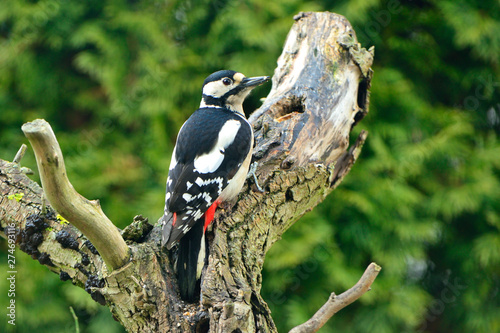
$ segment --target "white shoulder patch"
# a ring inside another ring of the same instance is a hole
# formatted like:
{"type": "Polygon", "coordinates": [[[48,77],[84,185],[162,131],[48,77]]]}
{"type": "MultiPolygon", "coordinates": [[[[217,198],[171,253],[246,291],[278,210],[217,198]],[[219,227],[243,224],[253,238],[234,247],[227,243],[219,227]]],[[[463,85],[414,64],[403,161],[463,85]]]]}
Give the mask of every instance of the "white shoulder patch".
{"type": "Polygon", "coordinates": [[[169,169],[170,170],[174,169],[177,164],[177,161],[175,156],[176,152],[176,148],[175,146],[172,154],[172,155],[170,164],[169,169]]]}
{"type": "Polygon", "coordinates": [[[219,146],[220,149],[224,150],[228,147],[233,143],[238,132],[241,126],[241,122],[233,119],[226,122],[221,129],[219,133],[218,141],[216,146],[219,146]]]}
{"type": "Polygon", "coordinates": [[[222,127],[219,133],[217,141],[215,145],[212,150],[207,153],[198,156],[194,159],[194,163],[195,171],[202,173],[210,173],[216,171],[223,162],[224,158],[225,149],[231,145],[234,141],[239,130],[241,126],[241,122],[237,120],[232,119],[227,121],[222,127]]]}
{"type": "Polygon", "coordinates": [[[195,158],[194,163],[194,167],[195,167],[194,171],[205,174],[205,173],[209,173],[213,172],[218,169],[218,168],[222,163],[225,155],[218,150],[214,149],[208,153],[195,158]]]}

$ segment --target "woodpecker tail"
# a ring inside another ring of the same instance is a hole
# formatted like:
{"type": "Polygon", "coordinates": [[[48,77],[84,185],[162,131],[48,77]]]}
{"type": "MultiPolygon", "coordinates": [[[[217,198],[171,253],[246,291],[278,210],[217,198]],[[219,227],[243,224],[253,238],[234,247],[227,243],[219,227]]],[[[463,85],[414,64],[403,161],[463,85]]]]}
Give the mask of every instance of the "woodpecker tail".
{"type": "Polygon", "coordinates": [[[194,225],[186,235],[180,239],[179,244],[178,256],[176,265],[180,295],[183,300],[191,302],[195,302],[199,294],[201,272],[205,263],[206,251],[205,247],[204,224],[200,221],[194,225]]]}

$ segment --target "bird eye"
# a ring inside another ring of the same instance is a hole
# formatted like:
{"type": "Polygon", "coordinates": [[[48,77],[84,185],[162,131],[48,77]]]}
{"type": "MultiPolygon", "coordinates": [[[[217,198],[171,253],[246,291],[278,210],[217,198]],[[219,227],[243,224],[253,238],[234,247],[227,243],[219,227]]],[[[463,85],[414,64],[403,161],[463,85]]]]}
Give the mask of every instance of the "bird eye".
{"type": "Polygon", "coordinates": [[[222,81],[224,85],[228,86],[229,85],[232,83],[231,79],[228,78],[224,78],[222,81]]]}

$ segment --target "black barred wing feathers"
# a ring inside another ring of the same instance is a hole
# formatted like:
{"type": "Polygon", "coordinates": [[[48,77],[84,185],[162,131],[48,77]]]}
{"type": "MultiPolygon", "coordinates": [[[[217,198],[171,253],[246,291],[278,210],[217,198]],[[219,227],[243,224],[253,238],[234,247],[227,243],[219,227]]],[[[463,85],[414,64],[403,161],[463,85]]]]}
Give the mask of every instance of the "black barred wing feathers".
{"type": "Polygon", "coordinates": [[[192,228],[215,201],[226,187],[247,156],[253,143],[251,128],[246,119],[226,109],[220,108],[201,108],[196,111],[186,122],[180,130],[172,158],[167,183],[167,190],[165,204],[164,226],[162,236],[162,242],[169,249],[192,228]]]}

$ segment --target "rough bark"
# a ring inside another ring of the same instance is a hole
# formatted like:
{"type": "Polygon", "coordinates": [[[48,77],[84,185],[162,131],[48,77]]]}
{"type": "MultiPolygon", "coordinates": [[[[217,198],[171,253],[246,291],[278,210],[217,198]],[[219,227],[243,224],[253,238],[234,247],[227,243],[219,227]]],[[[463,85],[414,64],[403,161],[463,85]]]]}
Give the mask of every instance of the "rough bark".
{"type": "Polygon", "coordinates": [[[250,117],[254,126],[256,142],[254,158],[259,164],[256,174],[266,193],[255,192],[251,184],[245,186],[236,204],[218,212],[213,228],[208,232],[209,252],[208,265],[202,277],[202,295],[200,304],[187,304],[180,300],[169,254],[160,248],[160,227],[151,228],[140,216],[121,233],[130,250],[130,259],[125,265],[112,271],[107,269],[101,257],[84,235],[72,225],[61,224],[49,206],[42,214],[42,189],[25,175],[18,164],[0,161],[0,219],[4,234],[15,233],[19,247],[60,276],[87,290],[95,300],[108,306],[116,319],[130,332],[234,332],[276,332],[268,307],[260,294],[262,279],[261,272],[266,252],[292,224],[326,197],[341,181],[348,172],[359,154],[367,134],[363,131],[349,150],[349,134],[353,126],[365,116],[368,110],[373,51],[360,48],[351,26],[344,17],[330,13],[302,13],[294,17],[296,21],[289,34],[273,78],[273,87],[263,106],[250,117]],[[25,194],[19,201],[8,198],[21,193],[25,194]]]}
{"type": "Polygon", "coordinates": [[[89,239],[100,253],[107,266],[111,270],[122,266],[128,261],[128,247],[114,225],[102,211],[98,200],[90,201],[83,197],[76,191],[67,178],[64,160],[60,147],[50,126],[45,120],[38,119],[22,125],[22,130],[30,142],[35,154],[45,196],[53,206],[64,218],[68,220],[89,239]]]}

